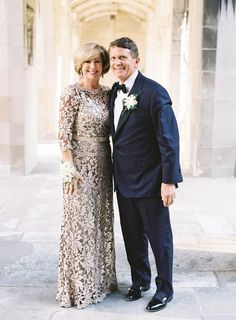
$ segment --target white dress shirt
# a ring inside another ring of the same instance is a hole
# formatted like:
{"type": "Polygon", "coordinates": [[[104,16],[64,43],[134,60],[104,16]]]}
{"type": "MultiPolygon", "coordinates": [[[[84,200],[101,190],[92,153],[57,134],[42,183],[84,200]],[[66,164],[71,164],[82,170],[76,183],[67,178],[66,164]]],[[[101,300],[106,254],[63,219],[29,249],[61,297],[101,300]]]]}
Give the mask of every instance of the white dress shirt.
{"type": "Polygon", "coordinates": [[[123,91],[119,90],[118,89],[116,100],[115,98],[114,111],[114,123],[115,129],[116,131],[117,127],[119,121],[120,115],[123,110],[123,99],[127,97],[134,84],[136,78],[138,74],[138,70],[133,71],[135,72],[123,83],[125,84],[127,89],[127,93],[123,93],[123,91]]]}

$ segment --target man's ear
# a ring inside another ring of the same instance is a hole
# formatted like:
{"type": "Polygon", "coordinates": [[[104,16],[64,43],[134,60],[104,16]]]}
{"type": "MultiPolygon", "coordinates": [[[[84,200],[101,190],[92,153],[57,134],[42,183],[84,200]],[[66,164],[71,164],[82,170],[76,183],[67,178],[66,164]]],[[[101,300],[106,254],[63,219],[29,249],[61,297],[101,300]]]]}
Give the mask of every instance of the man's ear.
{"type": "Polygon", "coordinates": [[[138,56],[136,59],[136,65],[138,65],[140,61],[140,58],[138,56]]]}

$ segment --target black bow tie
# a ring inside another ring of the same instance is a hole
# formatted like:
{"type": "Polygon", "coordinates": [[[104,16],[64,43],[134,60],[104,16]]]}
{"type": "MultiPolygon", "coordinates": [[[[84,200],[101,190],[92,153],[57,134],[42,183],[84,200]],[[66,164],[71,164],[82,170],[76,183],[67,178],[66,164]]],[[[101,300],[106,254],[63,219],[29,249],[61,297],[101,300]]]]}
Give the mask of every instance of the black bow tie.
{"type": "Polygon", "coordinates": [[[127,93],[127,89],[125,85],[126,84],[120,84],[117,82],[115,86],[115,91],[118,92],[116,91],[120,90],[124,93],[127,93]]]}

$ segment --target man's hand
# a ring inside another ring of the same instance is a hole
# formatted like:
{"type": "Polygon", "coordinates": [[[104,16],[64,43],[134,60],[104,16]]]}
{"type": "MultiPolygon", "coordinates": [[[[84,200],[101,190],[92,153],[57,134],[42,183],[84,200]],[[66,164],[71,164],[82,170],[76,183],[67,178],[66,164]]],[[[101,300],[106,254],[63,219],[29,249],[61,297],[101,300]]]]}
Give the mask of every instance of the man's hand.
{"type": "Polygon", "coordinates": [[[174,202],[176,195],[176,189],[175,184],[168,184],[162,183],[161,186],[161,196],[163,203],[163,204],[165,207],[169,207],[174,202]]]}

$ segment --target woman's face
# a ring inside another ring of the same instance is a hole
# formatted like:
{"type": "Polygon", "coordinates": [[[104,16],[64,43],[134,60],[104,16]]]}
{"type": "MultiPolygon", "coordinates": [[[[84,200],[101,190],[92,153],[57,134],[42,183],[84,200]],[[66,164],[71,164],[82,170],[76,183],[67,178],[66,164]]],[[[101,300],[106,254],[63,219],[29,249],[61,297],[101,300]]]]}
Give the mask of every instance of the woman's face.
{"type": "Polygon", "coordinates": [[[102,74],[103,69],[101,57],[99,56],[96,57],[85,61],[84,62],[82,65],[82,72],[83,78],[89,80],[89,81],[93,80],[99,80],[102,74]]]}

